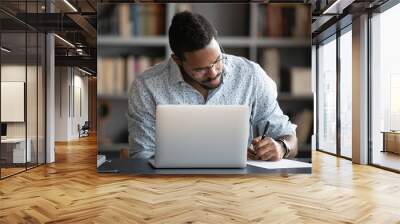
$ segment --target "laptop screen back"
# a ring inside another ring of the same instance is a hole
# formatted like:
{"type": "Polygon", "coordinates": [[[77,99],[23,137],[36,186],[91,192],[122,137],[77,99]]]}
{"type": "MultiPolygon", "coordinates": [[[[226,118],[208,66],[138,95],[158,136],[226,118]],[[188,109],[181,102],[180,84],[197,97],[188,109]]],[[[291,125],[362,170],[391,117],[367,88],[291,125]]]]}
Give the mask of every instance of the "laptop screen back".
{"type": "Polygon", "coordinates": [[[247,106],[237,105],[164,105],[157,107],[156,120],[156,151],[155,160],[156,164],[165,167],[242,167],[246,164],[247,147],[249,132],[249,110],[247,106]]]}

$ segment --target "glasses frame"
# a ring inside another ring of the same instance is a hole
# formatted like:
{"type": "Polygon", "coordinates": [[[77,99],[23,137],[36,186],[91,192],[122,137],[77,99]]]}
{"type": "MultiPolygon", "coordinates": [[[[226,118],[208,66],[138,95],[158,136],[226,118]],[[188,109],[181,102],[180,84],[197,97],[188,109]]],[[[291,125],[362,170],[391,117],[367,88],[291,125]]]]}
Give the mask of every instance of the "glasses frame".
{"type": "MultiPolygon", "coordinates": [[[[198,69],[191,69],[192,74],[196,77],[200,77],[206,75],[209,71],[211,69],[219,63],[221,63],[221,68],[218,68],[219,71],[222,68],[223,68],[224,60],[228,59],[227,58],[225,55],[225,52],[220,44],[219,43],[219,47],[221,52],[219,58],[214,62],[210,64],[206,67],[198,69]]],[[[184,62],[184,60],[180,60],[182,61],[183,64],[184,62]]]]}

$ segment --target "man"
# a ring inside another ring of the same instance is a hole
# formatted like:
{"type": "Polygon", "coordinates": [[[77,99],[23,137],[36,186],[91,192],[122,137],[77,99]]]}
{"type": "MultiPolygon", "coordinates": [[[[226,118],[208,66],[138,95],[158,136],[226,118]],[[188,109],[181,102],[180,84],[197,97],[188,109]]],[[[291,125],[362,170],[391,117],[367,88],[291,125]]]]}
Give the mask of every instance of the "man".
{"type": "Polygon", "coordinates": [[[294,158],[297,153],[297,140],[295,132],[296,126],[291,123],[281,110],[276,100],[277,96],[276,85],[258,64],[241,57],[225,54],[216,39],[217,33],[213,26],[201,15],[188,12],[183,12],[175,15],[169,28],[169,43],[173,53],[169,59],[147,70],[132,83],[130,93],[128,113],[128,123],[130,147],[130,157],[135,158],[148,158],[154,155],[155,145],[155,120],[156,104],[201,104],[248,105],[251,111],[250,120],[251,126],[248,153],[248,158],[275,161],[284,158],[294,158]]]}

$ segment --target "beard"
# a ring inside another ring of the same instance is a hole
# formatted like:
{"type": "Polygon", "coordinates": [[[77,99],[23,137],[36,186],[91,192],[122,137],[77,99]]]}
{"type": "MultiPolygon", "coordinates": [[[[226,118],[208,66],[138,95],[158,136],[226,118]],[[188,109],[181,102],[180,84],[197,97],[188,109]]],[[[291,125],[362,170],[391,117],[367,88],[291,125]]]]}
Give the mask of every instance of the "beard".
{"type": "Polygon", "coordinates": [[[185,71],[183,68],[184,67],[179,66],[181,72],[184,77],[192,82],[199,84],[202,87],[207,90],[211,90],[216,88],[220,86],[222,82],[224,71],[224,70],[219,73],[213,78],[207,78],[204,80],[197,80],[187,73],[185,71]],[[220,79],[219,83],[215,85],[210,84],[215,80],[218,80],[216,79],[220,79]]]}
{"type": "Polygon", "coordinates": [[[214,89],[218,87],[219,87],[222,82],[222,72],[219,73],[215,76],[217,77],[211,78],[207,78],[207,80],[203,81],[200,83],[199,84],[203,87],[208,90],[214,89]],[[211,82],[218,79],[220,79],[219,83],[215,86],[213,86],[212,87],[211,82]]]}

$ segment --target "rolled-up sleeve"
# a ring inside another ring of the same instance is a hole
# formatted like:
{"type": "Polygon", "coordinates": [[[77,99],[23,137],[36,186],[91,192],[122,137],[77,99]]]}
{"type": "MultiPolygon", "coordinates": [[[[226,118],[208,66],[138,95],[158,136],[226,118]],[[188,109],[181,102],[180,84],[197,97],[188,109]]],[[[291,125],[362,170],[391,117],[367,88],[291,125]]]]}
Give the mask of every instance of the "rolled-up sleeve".
{"type": "Polygon", "coordinates": [[[297,126],[289,121],[289,118],[282,111],[277,101],[277,88],[275,83],[265,72],[257,63],[255,66],[254,78],[255,84],[254,95],[252,104],[252,115],[251,120],[253,132],[253,137],[255,137],[263,135],[267,122],[270,122],[266,135],[275,139],[282,136],[287,135],[296,135],[295,131],[297,126]]]}
{"type": "Polygon", "coordinates": [[[149,90],[145,88],[144,81],[136,79],[132,84],[130,89],[129,96],[129,103],[127,116],[129,136],[129,147],[130,145],[129,153],[131,158],[149,158],[154,155],[155,145],[155,104],[151,97],[149,90]]]}

